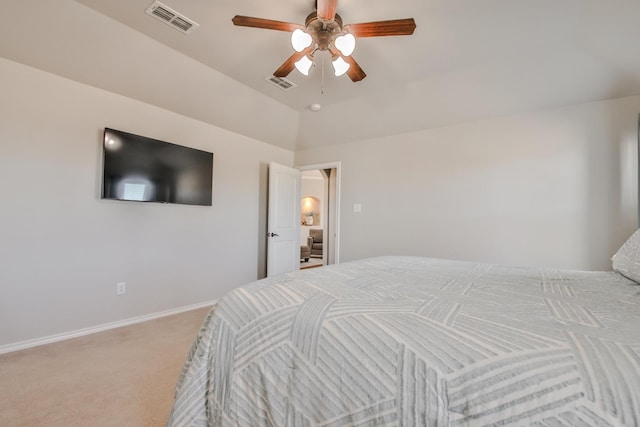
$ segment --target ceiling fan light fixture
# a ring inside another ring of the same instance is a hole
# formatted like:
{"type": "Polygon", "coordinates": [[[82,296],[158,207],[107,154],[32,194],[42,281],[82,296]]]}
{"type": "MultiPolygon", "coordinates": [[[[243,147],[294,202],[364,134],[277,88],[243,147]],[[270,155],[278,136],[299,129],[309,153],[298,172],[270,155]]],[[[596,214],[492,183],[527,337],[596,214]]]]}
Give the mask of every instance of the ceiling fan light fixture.
{"type": "MultiPolygon", "coordinates": [[[[356,38],[367,37],[398,36],[413,34],[416,27],[414,18],[385,20],[343,25],[342,19],[336,12],[338,0],[317,0],[316,5],[316,10],[308,15],[303,25],[289,22],[239,15],[233,16],[232,21],[234,25],[239,26],[281,31],[289,33],[292,46],[296,51],[287,58],[273,74],[274,77],[284,78],[296,68],[304,75],[308,75],[314,60],[314,52],[327,52],[331,57],[336,77],[346,73],[353,83],[358,82],[365,78],[366,74],[352,56],[356,43],[356,38]]],[[[322,69],[324,76],[324,65],[322,69]]]]}
{"type": "Polygon", "coordinates": [[[312,60],[311,60],[307,54],[300,59],[294,63],[296,69],[301,73],[306,76],[308,76],[310,69],[313,64],[312,60]]]}
{"type": "Polygon", "coordinates": [[[353,52],[355,48],[356,41],[354,35],[350,33],[345,34],[341,35],[336,38],[334,44],[336,48],[340,51],[343,56],[350,56],[353,52]]]}
{"type": "Polygon", "coordinates": [[[335,60],[332,61],[335,76],[341,76],[347,72],[351,65],[344,61],[343,57],[338,56],[335,60]]]}
{"type": "Polygon", "coordinates": [[[307,48],[307,47],[311,46],[312,40],[312,36],[309,34],[298,28],[293,31],[291,37],[291,42],[292,46],[296,52],[300,52],[307,48]]]}

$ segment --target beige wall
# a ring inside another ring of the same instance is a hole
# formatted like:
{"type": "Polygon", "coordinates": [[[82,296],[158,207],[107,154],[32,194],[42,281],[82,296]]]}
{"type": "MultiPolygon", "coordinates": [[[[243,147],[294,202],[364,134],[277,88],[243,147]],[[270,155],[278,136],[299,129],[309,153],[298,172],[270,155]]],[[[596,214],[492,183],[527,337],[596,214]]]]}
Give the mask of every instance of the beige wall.
{"type": "Polygon", "coordinates": [[[517,265],[538,265],[584,269],[609,269],[611,256],[637,225],[637,128],[640,97],[625,98],[511,116],[330,147],[296,152],[296,165],[342,161],[341,261],[386,254],[403,254],[474,260],[517,265]],[[362,204],[362,213],[353,213],[353,203],[362,204]]]}
{"type": "MultiPolygon", "coordinates": [[[[294,153],[186,117],[11,62],[0,58],[0,245],[0,346],[212,300],[264,273],[267,163],[271,161],[293,166],[294,153]],[[215,152],[213,207],[203,207],[106,201],[100,199],[101,133],[105,126],[215,152]],[[127,281],[127,295],[116,297],[115,284],[127,281]]],[[[296,153],[295,165],[342,161],[341,261],[385,254],[408,254],[484,261],[520,265],[540,265],[586,269],[609,269],[609,258],[637,224],[637,125],[640,97],[631,97],[487,120],[296,153]],[[352,213],[353,203],[362,204],[362,213],[352,213]]]]}
{"type": "Polygon", "coordinates": [[[0,58],[0,288],[0,346],[213,300],[235,287],[257,278],[264,268],[264,235],[267,163],[273,161],[291,166],[294,160],[292,152],[142,103],[5,60],[0,58]],[[101,136],[104,126],[214,152],[214,186],[212,207],[109,201],[100,199],[101,136]],[[127,295],[116,297],[116,282],[127,282],[127,295]]]}

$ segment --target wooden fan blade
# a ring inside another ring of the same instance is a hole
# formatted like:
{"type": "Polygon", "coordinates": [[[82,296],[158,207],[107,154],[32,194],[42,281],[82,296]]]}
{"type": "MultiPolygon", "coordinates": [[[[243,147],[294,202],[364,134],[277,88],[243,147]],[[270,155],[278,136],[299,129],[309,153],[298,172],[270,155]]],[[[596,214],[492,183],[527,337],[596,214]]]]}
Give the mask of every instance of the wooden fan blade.
{"type": "Polygon", "coordinates": [[[275,30],[291,32],[298,28],[303,29],[305,28],[301,25],[287,22],[251,17],[237,15],[232,18],[232,22],[237,26],[241,26],[258,28],[275,30]]]}
{"type": "Polygon", "coordinates": [[[333,21],[335,17],[336,13],[337,4],[337,0],[317,0],[317,15],[319,19],[329,21],[333,21]]]}
{"type": "Polygon", "coordinates": [[[389,36],[406,35],[412,35],[417,25],[412,17],[407,19],[402,19],[352,24],[345,26],[346,29],[358,38],[367,37],[389,36]]]}
{"type": "Polygon", "coordinates": [[[301,52],[296,52],[289,57],[273,74],[274,76],[279,77],[285,77],[291,73],[295,67],[295,63],[304,56],[312,52],[314,49],[313,47],[309,47],[301,52]]]}
{"type": "Polygon", "coordinates": [[[339,51],[333,47],[329,49],[333,57],[338,56],[342,57],[350,66],[346,73],[353,82],[357,82],[362,80],[366,77],[366,73],[362,69],[352,56],[345,56],[341,55],[339,51]]]}
{"type": "Polygon", "coordinates": [[[366,73],[362,69],[352,56],[343,57],[346,62],[350,64],[350,66],[346,73],[353,82],[357,82],[362,80],[366,77],[366,73]]]}

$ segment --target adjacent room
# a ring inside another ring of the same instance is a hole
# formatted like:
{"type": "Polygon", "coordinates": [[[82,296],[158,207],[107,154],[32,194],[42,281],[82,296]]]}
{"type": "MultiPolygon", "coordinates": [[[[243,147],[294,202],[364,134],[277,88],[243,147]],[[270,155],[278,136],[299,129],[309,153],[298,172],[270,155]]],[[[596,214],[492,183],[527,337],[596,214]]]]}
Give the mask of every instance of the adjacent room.
{"type": "Polygon", "coordinates": [[[369,425],[639,425],[640,416],[640,300],[638,187],[640,91],[640,2],[625,0],[402,0],[235,0],[33,0],[4,2],[0,42],[0,426],[369,425]]]}

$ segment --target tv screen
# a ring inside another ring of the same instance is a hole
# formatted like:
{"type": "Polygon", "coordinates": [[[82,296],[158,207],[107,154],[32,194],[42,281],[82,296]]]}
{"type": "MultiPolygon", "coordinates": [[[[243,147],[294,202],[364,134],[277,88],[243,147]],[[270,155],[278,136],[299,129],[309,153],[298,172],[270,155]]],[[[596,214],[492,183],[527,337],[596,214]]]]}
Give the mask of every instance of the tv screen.
{"type": "Polygon", "coordinates": [[[103,146],[103,175],[102,198],[107,199],[212,206],[213,153],[157,140],[105,127],[103,146]]]}

